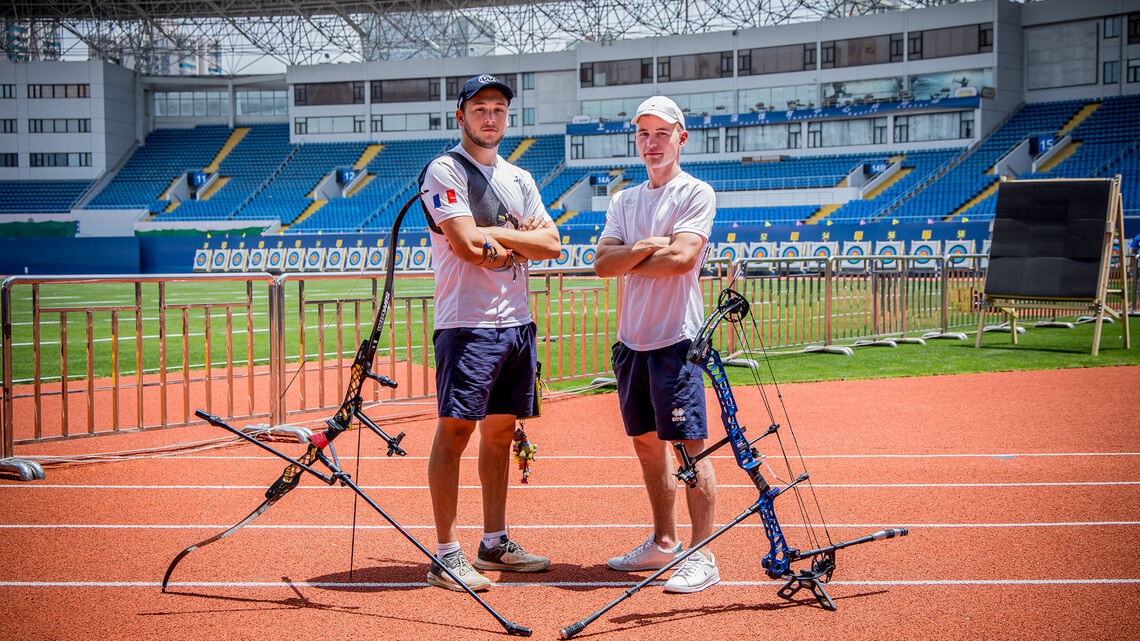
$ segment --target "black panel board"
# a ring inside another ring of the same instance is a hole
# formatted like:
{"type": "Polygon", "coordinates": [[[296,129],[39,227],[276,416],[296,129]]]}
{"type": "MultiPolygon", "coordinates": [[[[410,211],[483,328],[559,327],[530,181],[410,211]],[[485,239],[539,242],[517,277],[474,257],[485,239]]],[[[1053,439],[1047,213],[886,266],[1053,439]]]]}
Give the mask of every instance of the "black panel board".
{"type": "Polygon", "coordinates": [[[999,189],[984,293],[991,296],[1011,298],[1097,299],[1097,288],[1112,191],[1112,181],[1107,179],[1038,181],[1012,181],[1002,183],[999,189]]]}

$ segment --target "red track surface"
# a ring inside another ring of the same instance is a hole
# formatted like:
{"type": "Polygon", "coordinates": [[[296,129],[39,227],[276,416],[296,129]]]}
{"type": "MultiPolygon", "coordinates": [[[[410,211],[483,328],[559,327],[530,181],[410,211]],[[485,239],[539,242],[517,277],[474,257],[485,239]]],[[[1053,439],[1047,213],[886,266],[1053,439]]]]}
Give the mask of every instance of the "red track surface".
{"type": "MultiPolygon", "coordinates": [[[[597,619],[578,638],[635,639],[970,639],[1140,639],[1140,368],[1096,369],[788,385],[780,388],[835,541],[848,539],[888,526],[909,526],[911,536],[841,550],[830,590],[839,610],[827,613],[801,592],[792,603],[781,599],[759,565],[768,545],[755,516],[713,543],[724,582],[697,595],[668,595],[651,585],[597,619]]],[[[0,481],[0,616],[4,639],[77,638],[125,639],[412,638],[504,638],[501,627],[467,595],[427,587],[427,559],[363,503],[358,504],[355,567],[349,579],[353,493],[318,484],[310,477],[248,528],[187,556],[173,574],[170,594],[158,591],[165,567],[180,549],[232,525],[256,506],[284,464],[250,445],[172,457],[49,467],[44,482],[0,481]]],[[[554,560],[549,572],[528,575],[490,574],[499,584],[484,596],[506,619],[533,629],[535,638],[558,638],[558,630],[606,605],[647,574],[613,573],[604,561],[642,541],[648,530],[649,512],[633,451],[622,431],[613,394],[548,402],[544,417],[528,428],[540,451],[529,486],[512,481],[509,507],[514,539],[554,560]]],[[[387,458],[368,432],[358,481],[377,503],[429,549],[435,549],[425,470],[434,421],[420,420],[387,427],[406,431],[407,458],[387,458]]],[[[20,456],[131,450],[215,438],[222,430],[202,426],[22,446],[20,456]]],[[[752,504],[756,491],[724,450],[714,461],[720,485],[718,522],[726,522],[752,504]]],[[[482,529],[475,460],[466,459],[460,497],[461,534],[470,554],[482,529]]],[[[744,424],[755,434],[767,423],[755,390],[736,389],[744,424]]],[[[804,545],[797,512],[776,500],[791,545],[804,545]]],[[[354,472],[356,437],[353,433],[336,442],[347,471],[354,472]]],[[[281,449],[298,454],[302,446],[283,442],[281,449]]],[[[761,447],[776,465],[778,453],[761,447]]]]}

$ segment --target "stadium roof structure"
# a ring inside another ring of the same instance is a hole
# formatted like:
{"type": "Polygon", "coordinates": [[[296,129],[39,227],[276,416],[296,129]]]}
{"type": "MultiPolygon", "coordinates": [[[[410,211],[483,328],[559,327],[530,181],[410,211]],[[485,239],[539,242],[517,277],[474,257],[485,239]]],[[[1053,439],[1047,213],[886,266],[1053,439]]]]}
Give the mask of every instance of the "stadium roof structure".
{"type": "MultiPolygon", "coordinates": [[[[231,57],[269,56],[284,64],[312,64],[331,61],[383,60],[560,51],[582,41],[602,42],[667,35],[714,32],[948,4],[954,0],[427,0],[10,0],[0,11],[7,25],[31,26],[36,33],[68,34],[68,38],[86,46],[92,56],[129,57],[140,66],[164,53],[187,51],[231,57]]],[[[10,37],[2,44],[11,58],[14,52],[10,37]]],[[[229,68],[222,73],[238,73],[241,69],[229,68]]]]}

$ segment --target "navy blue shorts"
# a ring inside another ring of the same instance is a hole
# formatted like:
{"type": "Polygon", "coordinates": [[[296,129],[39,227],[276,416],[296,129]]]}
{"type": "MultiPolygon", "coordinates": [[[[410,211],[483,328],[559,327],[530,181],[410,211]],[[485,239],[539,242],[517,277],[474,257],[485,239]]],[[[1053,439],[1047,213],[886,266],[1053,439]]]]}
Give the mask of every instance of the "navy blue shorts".
{"type": "Polygon", "coordinates": [[[535,323],[502,328],[459,328],[436,330],[433,335],[435,349],[438,416],[466,420],[482,420],[485,416],[502,414],[524,417],[531,417],[534,398],[537,355],[535,323]]]}
{"type": "Polygon", "coordinates": [[[686,339],[676,344],[650,351],[635,351],[618,342],[612,346],[612,363],[617,380],[620,409],[628,436],[638,436],[655,430],[662,441],[707,439],[706,409],[703,374],[699,366],[689,362],[686,357],[691,341],[686,339]]]}

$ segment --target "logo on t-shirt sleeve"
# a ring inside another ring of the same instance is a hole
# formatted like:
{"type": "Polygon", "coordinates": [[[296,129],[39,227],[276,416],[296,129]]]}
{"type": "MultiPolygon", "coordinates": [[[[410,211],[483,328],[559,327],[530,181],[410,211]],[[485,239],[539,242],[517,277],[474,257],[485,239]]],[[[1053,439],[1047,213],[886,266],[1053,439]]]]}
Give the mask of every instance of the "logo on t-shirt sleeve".
{"type": "Polygon", "coordinates": [[[443,194],[443,198],[442,200],[440,194],[433,195],[433,204],[436,209],[438,209],[442,206],[442,202],[445,198],[447,204],[453,204],[457,202],[457,198],[454,189],[449,189],[443,194]]]}

